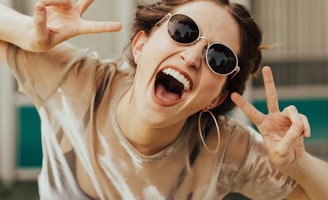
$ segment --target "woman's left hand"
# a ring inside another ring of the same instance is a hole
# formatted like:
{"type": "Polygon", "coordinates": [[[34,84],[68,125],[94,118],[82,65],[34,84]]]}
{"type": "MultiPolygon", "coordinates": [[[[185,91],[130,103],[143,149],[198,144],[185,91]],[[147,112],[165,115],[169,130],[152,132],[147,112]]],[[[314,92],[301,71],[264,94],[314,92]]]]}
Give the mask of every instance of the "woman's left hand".
{"type": "Polygon", "coordinates": [[[278,98],[272,73],[270,67],[264,67],[262,71],[264,83],[267,102],[268,114],[263,114],[237,93],[233,93],[231,97],[233,101],[251,120],[255,124],[262,135],[264,143],[268,150],[271,159],[280,170],[288,174],[293,167],[292,166],[297,160],[303,156],[305,152],[304,141],[304,137],[310,137],[311,134],[308,119],[303,115],[298,112],[295,106],[290,106],[281,111],[279,110],[278,98]]]}

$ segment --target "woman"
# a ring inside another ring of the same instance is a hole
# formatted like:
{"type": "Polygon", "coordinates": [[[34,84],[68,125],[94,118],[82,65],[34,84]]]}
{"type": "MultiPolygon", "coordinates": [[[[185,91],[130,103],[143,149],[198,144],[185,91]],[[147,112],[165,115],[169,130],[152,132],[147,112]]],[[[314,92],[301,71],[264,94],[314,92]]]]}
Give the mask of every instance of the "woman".
{"type": "Polygon", "coordinates": [[[306,117],[298,113],[295,107],[291,106],[280,112],[272,75],[269,67],[262,68],[269,113],[265,115],[259,112],[240,96],[244,91],[246,78],[257,71],[261,58],[260,48],[261,34],[257,26],[243,6],[222,0],[163,0],[155,4],[138,7],[132,32],[130,64],[123,59],[101,60],[97,55],[61,42],[78,34],[118,31],[121,25],[113,22],[92,22],[81,20],[80,15],[91,5],[92,0],[79,0],[75,6],[68,0],[41,0],[36,3],[33,18],[19,14],[5,7],[1,7],[0,22],[10,24],[0,30],[0,59],[9,65],[21,88],[33,101],[37,108],[42,121],[43,167],[39,179],[40,199],[222,199],[228,192],[239,192],[253,199],[323,199],[328,198],[326,187],[328,165],[310,155],[304,150],[303,137],[310,137],[310,129],[306,117]],[[224,115],[234,107],[235,102],[257,126],[263,138],[253,130],[242,127],[224,115]]]}

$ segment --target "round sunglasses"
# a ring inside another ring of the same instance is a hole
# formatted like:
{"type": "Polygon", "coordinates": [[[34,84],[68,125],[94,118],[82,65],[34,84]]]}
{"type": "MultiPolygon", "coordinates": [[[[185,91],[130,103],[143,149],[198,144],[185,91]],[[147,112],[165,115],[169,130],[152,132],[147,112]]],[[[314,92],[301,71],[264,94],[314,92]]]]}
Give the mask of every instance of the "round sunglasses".
{"type": "MultiPolygon", "coordinates": [[[[185,15],[181,14],[173,14],[169,13],[154,25],[156,26],[161,25],[164,21],[168,19],[167,28],[168,33],[171,38],[176,42],[182,45],[190,45],[196,43],[198,40],[203,39],[207,41],[205,37],[201,36],[200,31],[196,23],[189,17],[185,15]]],[[[206,50],[205,59],[208,66],[215,74],[222,75],[229,75],[235,72],[232,78],[238,73],[240,69],[238,65],[238,59],[236,55],[230,48],[223,44],[217,43],[208,44],[206,50]]]]}

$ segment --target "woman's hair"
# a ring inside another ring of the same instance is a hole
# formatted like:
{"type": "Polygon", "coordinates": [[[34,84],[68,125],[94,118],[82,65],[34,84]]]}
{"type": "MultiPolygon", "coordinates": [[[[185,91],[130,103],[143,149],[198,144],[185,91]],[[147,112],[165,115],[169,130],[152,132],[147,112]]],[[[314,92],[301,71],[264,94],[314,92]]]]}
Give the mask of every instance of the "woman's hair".
{"type": "MultiPolygon", "coordinates": [[[[258,71],[260,63],[262,59],[261,48],[262,33],[260,29],[244,6],[236,3],[229,3],[229,0],[206,0],[206,1],[218,3],[220,5],[227,7],[228,12],[233,16],[239,26],[241,41],[239,54],[237,56],[240,69],[239,73],[230,80],[231,75],[227,78],[227,82],[224,89],[228,91],[228,95],[222,104],[211,110],[215,115],[223,114],[232,110],[235,106],[230,97],[231,93],[236,92],[242,95],[246,87],[246,81],[248,80],[249,76],[254,74],[258,71]]],[[[200,0],[160,0],[162,1],[149,5],[141,5],[136,8],[136,15],[133,24],[132,23],[131,42],[139,31],[143,31],[147,34],[150,34],[154,25],[168,13],[173,12],[178,7],[186,3],[193,1],[202,1],[200,0]]],[[[130,61],[132,66],[136,66],[130,54],[130,61]]]]}

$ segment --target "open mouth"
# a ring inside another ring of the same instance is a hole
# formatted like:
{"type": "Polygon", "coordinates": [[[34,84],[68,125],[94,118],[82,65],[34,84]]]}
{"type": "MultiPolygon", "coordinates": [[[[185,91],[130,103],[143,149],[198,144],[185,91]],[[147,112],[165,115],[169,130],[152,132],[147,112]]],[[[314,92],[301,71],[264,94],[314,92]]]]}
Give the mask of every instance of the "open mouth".
{"type": "Polygon", "coordinates": [[[166,68],[164,69],[156,75],[155,90],[155,94],[156,98],[161,104],[166,105],[171,105],[176,103],[180,100],[182,99],[183,95],[191,89],[191,80],[184,75],[182,74],[178,71],[172,68],[166,68]]]}

